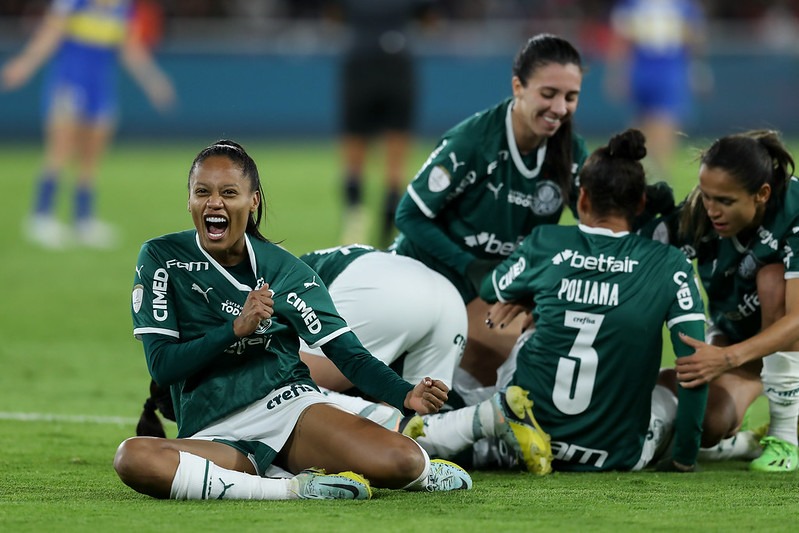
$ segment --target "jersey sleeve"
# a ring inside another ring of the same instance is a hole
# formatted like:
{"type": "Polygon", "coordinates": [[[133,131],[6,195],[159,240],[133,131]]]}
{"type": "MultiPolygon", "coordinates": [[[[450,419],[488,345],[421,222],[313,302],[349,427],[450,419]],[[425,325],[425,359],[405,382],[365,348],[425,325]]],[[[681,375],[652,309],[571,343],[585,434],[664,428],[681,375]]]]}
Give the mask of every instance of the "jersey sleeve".
{"type": "Polygon", "coordinates": [[[789,230],[790,234],[786,237],[782,255],[785,268],[785,279],[799,279],[799,249],[799,224],[789,230]]]}
{"type": "Polygon", "coordinates": [[[337,311],[326,286],[313,269],[296,257],[295,262],[282,279],[270,287],[278,290],[273,296],[275,314],[285,318],[297,335],[311,348],[316,348],[328,342],[334,338],[350,330],[346,322],[337,311]]]}
{"type": "Polygon", "coordinates": [[[572,158],[571,179],[572,187],[569,196],[569,208],[575,220],[579,220],[577,209],[577,199],[579,195],[579,174],[589,154],[584,140],[582,137],[575,135],[572,144],[572,158]]]}
{"type": "Polygon", "coordinates": [[[413,389],[413,385],[404,380],[384,363],[373,356],[368,352],[354,333],[350,331],[331,340],[322,347],[324,353],[356,387],[369,396],[382,400],[404,412],[408,411],[404,406],[404,401],[409,391],[413,389]]]}
{"type": "Polygon", "coordinates": [[[370,354],[338,313],[324,283],[314,283],[315,272],[307,265],[298,260],[281,285],[290,289],[274,296],[277,311],[278,302],[285,302],[294,309],[287,308],[281,304],[281,315],[285,315],[299,336],[311,348],[321,347],[326,356],[336,365],[349,380],[365,393],[385,401],[404,411],[404,398],[413,386],[400,378],[394,371],[370,354]]]}
{"type": "Polygon", "coordinates": [[[188,378],[224,352],[226,348],[236,340],[231,320],[211,329],[199,338],[187,340],[181,338],[179,323],[179,307],[174,289],[175,283],[169,283],[169,271],[162,267],[155,244],[147,243],[141,249],[137,262],[132,299],[132,310],[135,336],[143,341],[146,361],[151,375],[159,385],[166,386],[188,378]]]}
{"type": "Polygon", "coordinates": [[[180,338],[177,307],[175,302],[174,285],[169,283],[169,273],[163,266],[163,261],[158,257],[157,248],[151,241],[142,246],[137,260],[132,297],[132,313],[135,336],[140,339],[142,334],[154,333],[176,338],[180,338]]]}
{"type": "MultiPolygon", "coordinates": [[[[678,358],[693,354],[693,349],[680,340],[680,333],[699,340],[704,340],[705,315],[703,303],[691,264],[687,259],[682,258],[675,261],[676,266],[672,279],[674,283],[675,298],[669,313],[667,323],[674,352],[678,358]]],[[[675,424],[675,433],[672,459],[681,464],[688,465],[695,464],[699,449],[708,392],[707,385],[689,389],[678,386],[678,406],[675,424]]]]}
{"type": "Polygon", "coordinates": [[[480,290],[480,297],[488,303],[500,302],[504,303],[514,301],[532,299],[535,284],[535,280],[537,276],[535,266],[540,262],[535,259],[532,252],[534,248],[531,244],[538,232],[536,227],[531,234],[526,237],[513,253],[499,264],[495,268],[489,275],[484,278],[480,290]]]}
{"type": "Polygon", "coordinates": [[[445,211],[452,200],[474,184],[476,177],[471,169],[476,168],[472,160],[475,156],[472,142],[456,137],[444,139],[429,157],[408,187],[398,206],[396,216],[396,225],[403,236],[428,253],[460,273],[465,273],[466,266],[475,259],[473,255],[461,249],[435,220],[445,211]]]}

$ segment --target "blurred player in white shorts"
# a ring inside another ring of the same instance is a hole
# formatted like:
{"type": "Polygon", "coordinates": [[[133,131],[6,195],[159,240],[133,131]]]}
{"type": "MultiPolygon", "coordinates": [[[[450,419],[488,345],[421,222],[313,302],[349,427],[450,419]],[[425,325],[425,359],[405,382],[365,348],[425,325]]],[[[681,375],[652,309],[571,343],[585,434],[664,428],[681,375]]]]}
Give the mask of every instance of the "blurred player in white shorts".
{"type": "MultiPolygon", "coordinates": [[[[371,354],[394,369],[404,379],[412,383],[425,376],[440,380],[452,388],[453,376],[462,356],[467,330],[467,316],[459,294],[451,282],[419,261],[379,250],[365,245],[354,244],[311,252],[299,257],[319,274],[320,282],[326,285],[338,311],[371,354]]],[[[319,386],[330,391],[346,392],[353,386],[319,349],[312,349],[300,342],[301,358],[310,368],[312,377],[319,386]]],[[[393,429],[401,416],[396,409],[375,405],[350,396],[338,399],[347,407],[393,429]]]]}

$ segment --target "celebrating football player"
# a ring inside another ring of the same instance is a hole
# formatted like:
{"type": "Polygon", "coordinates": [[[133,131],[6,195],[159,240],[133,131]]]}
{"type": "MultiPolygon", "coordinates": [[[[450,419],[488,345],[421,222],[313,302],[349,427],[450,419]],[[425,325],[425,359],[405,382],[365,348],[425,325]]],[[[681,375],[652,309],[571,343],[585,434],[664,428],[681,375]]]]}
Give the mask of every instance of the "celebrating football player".
{"type": "Polygon", "coordinates": [[[638,470],[654,463],[667,470],[692,471],[696,465],[708,385],[679,389],[676,397],[667,387],[657,383],[661,361],[663,324],[667,325],[678,361],[694,352],[679,338],[702,338],[705,320],[702,301],[690,262],[679,251],[630,232],[634,218],[644,209],[646,182],[641,160],[647,154],[642,133],[629,129],[592,153],[581,170],[577,203],[579,226],[544,225],[534,228],[517,249],[483,281],[480,294],[486,302],[495,302],[487,322],[492,330],[507,324],[524,307],[531,309],[536,326],[523,334],[499,374],[508,376],[509,387],[476,406],[424,417],[424,436],[417,439],[433,456],[453,457],[486,435],[482,428],[496,423],[497,404],[502,404],[540,430],[522,444],[520,459],[528,471],[545,475],[550,469],[576,471],[638,470]]]}
{"type": "Polygon", "coordinates": [[[695,355],[677,360],[676,377],[683,388],[710,385],[707,411],[704,423],[703,446],[713,446],[723,439],[732,437],[741,426],[747,408],[763,391],[769,400],[770,426],[762,443],[764,452],[749,465],[752,470],[771,472],[795,471],[799,466],[797,451],[797,419],[799,415],[799,263],[795,260],[799,247],[799,185],[793,176],[794,160],[776,132],[755,130],[719,138],[702,154],[698,185],[678,211],[653,225],[654,237],[682,247],[688,257],[697,261],[697,270],[707,294],[711,325],[706,336],[708,343],[685,339],[696,351],[695,355]]]}
{"type": "Polygon", "coordinates": [[[370,482],[379,487],[434,491],[471,488],[471,477],[456,464],[430,459],[421,447],[408,438],[333,405],[319,391],[298,354],[300,337],[311,347],[320,346],[348,379],[366,393],[408,413],[435,413],[447,399],[447,385],[426,376],[415,386],[405,381],[366,350],[335,309],[328,292],[311,267],[262,236],[258,228],[264,209],[264,197],[256,164],[239,144],[224,139],[200,151],[191,165],[188,180],[188,207],[196,228],[151,239],[142,246],[137,263],[132,302],[134,334],[142,340],[149,370],[156,383],[170,387],[178,426],[178,439],[133,437],[120,444],[113,465],[122,481],[137,491],[159,498],[188,499],[273,499],[316,498],[369,499],[370,482]]]}

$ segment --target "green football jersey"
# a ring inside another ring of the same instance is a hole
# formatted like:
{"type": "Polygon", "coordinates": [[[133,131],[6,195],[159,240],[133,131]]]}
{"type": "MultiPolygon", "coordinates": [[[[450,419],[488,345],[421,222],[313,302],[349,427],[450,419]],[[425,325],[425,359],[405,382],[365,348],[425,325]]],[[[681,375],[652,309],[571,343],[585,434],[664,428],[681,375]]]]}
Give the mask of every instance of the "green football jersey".
{"type": "MultiPolygon", "coordinates": [[[[522,156],[516,144],[511,119],[512,97],[467,119],[447,132],[409,185],[398,207],[397,223],[401,232],[393,246],[397,253],[418,259],[447,277],[458,289],[467,302],[477,295],[480,280],[469,280],[465,268],[475,259],[487,260],[492,266],[508,256],[535,226],[559,222],[564,206],[564,195],[557,182],[553,180],[553,169],[544,160],[548,146],[545,142],[537,151],[522,156]]],[[[569,193],[570,205],[576,200],[577,175],[588,155],[583,138],[572,135],[572,189],[569,193]]]]}
{"type": "MultiPolygon", "coordinates": [[[[636,235],[595,228],[553,225],[535,228],[515,252],[484,280],[480,295],[489,302],[520,301],[534,305],[535,332],[520,349],[513,383],[529,390],[536,419],[551,436],[556,470],[629,470],[639,463],[650,420],[651,396],[661,363],[663,325],[668,325],[677,356],[686,355],[691,349],[677,339],[680,332],[702,339],[704,324],[703,304],[690,262],[676,249],[636,235]]],[[[693,465],[699,445],[706,391],[690,391],[683,405],[684,389],[680,394],[674,457],[693,465]]]]}
{"type": "Polygon", "coordinates": [[[689,259],[696,260],[697,271],[708,299],[708,311],[711,321],[733,342],[740,342],[758,333],[761,327],[761,311],[756,284],[756,274],[763,265],[784,262],[786,279],[799,277],[799,260],[795,257],[799,249],[799,182],[794,176],[789,183],[783,204],[777,209],[772,209],[767,212],[761,224],[748,242],[741,242],[738,237],[722,238],[714,233],[703,240],[699,246],[694,246],[679,237],[677,229],[681,209],[642,228],[641,234],[680,247],[689,259]]]}
{"type": "Polygon", "coordinates": [[[312,268],[317,273],[324,284],[329,286],[354,260],[368,253],[378,252],[375,248],[368,245],[358,244],[350,244],[352,245],[340,246],[324,249],[316,250],[300,256],[300,259],[312,268]]]}
{"type": "Polygon", "coordinates": [[[283,249],[273,244],[245,237],[250,264],[228,269],[219,264],[201,247],[195,229],[151,239],[144,244],[138,257],[132,300],[134,333],[137,337],[152,334],[174,341],[166,351],[146,352],[148,367],[157,383],[171,387],[180,437],[187,437],[217,420],[264,397],[275,388],[293,384],[315,385],[298,355],[300,336],[311,348],[320,346],[349,379],[366,393],[386,401],[402,410],[405,396],[412,387],[367,351],[338,314],[324,284],[310,267],[283,249]],[[241,313],[248,293],[266,283],[273,292],[274,315],[249,336],[238,339],[233,332],[233,320],[241,313]],[[324,350],[329,342],[336,350],[324,350]]]}

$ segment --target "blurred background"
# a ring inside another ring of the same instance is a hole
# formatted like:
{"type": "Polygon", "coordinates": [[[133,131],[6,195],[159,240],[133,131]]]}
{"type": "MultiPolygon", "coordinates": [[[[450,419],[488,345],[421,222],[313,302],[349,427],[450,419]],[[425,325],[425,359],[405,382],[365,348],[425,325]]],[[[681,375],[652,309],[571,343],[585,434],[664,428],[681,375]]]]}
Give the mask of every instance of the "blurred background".
{"type": "MultiPolygon", "coordinates": [[[[337,134],[338,60],[349,39],[348,29],[327,16],[325,0],[165,0],[148,2],[159,8],[144,30],[163,69],[173,78],[179,98],[179,107],[166,117],[153,110],[127,76],[120,77],[123,104],[118,139],[196,137],[328,138],[337,134]]],[[[414,132],[423,137],[436,137],[465,117],[509,95],[512,56],[529,35],[544,31],[560,34],[578,45],[588,66],[576,120],[578,131],[588,137],[603,137],[628,125],[631,117],[623,99],[614,98],[602,87],[611,33],[609,18],[612,0],[443,0],[436,2],[437,24],[411,27],[409,42],[417,56],[419,100],[414,132]]],[[[799,134],[799,0],[705,0],[706,34],[695,74],[698,96],[683,128],[687,135],[709,137],[755,127],[777,128],[788,136],[799,134]]],[[[0,97],[0,138],[18,141],[39,140],[41,129],[39,110],[40,82],[0,97]]],[[[0,0],[0,64],[21,48],[35,28],[50,0],[0,0]]]]}

